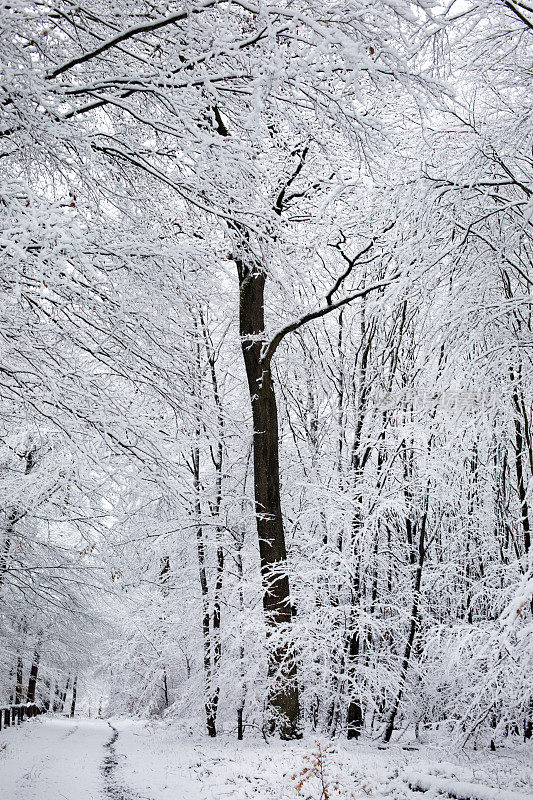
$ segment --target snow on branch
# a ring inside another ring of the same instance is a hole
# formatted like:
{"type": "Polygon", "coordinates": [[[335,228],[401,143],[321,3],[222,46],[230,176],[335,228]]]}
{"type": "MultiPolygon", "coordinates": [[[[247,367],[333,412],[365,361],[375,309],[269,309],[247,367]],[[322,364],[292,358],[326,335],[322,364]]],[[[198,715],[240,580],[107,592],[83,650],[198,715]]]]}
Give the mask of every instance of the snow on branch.
{"type": "Polygon", "coordinates": [[[373,284],[350,294],[333,303],[330,303],[315,310],[307,313],[280,329],[263,349],[262,360],[264,366],[268,367],[273,356],[278,346],[286,335],[297,330],[309,322],[322,317],[335,310],[339,309],[357,299],[362,298],[375,291],[388,286],[399,278],[399,273],[396,273],[388,278],[373,284]]]}
{"type": "Polygon", "coordinates": [[[80,64],[87,62],[127,40],[141,33],[145,33],[152,32],[185,19],[191,14],[200,13],[207,8],[211,7],[218,4],[219,0],[205,0],[207,1],[189,10],[182,11],[162,17],[146,23],[133,26],[101,43],[98,47],[79,56],[63,63],[45,77],[48,79],[53,79],[65,72],[80,64]]]}
{"type": "Polygon", "coordinates": [[[403,772],[402,779],[412,790],[446,795],[457,800],[531,800],[530,795],[499,788],[495,788],[469,782],[458,781],[447,777],[429,775],[410,769],[403,772]]]}

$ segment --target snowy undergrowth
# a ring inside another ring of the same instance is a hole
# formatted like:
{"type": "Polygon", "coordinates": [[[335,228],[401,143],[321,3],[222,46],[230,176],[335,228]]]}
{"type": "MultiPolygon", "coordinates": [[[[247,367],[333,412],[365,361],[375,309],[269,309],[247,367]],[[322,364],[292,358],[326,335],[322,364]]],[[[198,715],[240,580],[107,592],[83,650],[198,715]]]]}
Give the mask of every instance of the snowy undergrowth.
{"type": "Polygon", "coordinates": [[[533,748],[524,746],[492,752],[471,750],[453,753],[443,745],[421,745],[416,749],[405,750],[400,744],[381,749],[376,742],[349,743],[345,741],[330,743],[310,737],[295,743],[253,740],[238,743],[223,737],[214,740],[186,738],[172,723],[114,720],[113,725],[120,731],[116,746],[122,782],[143,797],[159,800],[222,800],[227,797],[242,800],[332,800],[336,798],[414,798],[437,796],[430,785],[427,795],[409,787],[409,776],[416,774],[449,780],[449,786],[458,787],[468,783],[497,790],[500,800],[517,792],[523,800],[533,799],[533,748]]]}

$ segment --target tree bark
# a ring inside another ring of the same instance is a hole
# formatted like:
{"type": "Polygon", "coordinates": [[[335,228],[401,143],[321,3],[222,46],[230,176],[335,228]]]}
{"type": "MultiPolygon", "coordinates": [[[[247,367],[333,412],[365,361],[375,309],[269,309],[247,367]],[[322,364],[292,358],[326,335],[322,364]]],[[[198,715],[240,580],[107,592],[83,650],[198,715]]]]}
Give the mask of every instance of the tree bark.
{"type": "MultiPolygon", "coordinates": [[[[525,448],[524,434],[522,425],[521,414],[521,406],[518,395],[518,391],[515,386],[513,390],[513,403],[515,410],[514,424],[515,432],[515,465],[517,480],[517,488],[519,499],[521,515],[521,525],[523,533],[524,545],[524,551],[527,556],[531,546],[531,536],[528,504],[527,500],[526,485],[523,463],[523,455],[525,448]]],[[[514,382],[514,377],[512,373],[511,378],[514,382]]]]}
{"type": "MultiPolygon", "coordinates": [[[[8,570],[9,557],[15,524],[25,515],[17,508],[12,508],[7,515],[7,520],[2,547],[2,551],[0,555],[0,588],[4,581],[8,570]]],[[[36,451],[35,447],[30,447],[24,455],[25,463],[24,474],[28,475],[35,465],[36,451]]]]}
{"type": "Polygon", "coordinates": [[[16,519],[16,511],[12,510],[8,516],[2,546],[2,551],[0,555],[0,587],[1,587],[7,575],[13,530],[13,526],[16,519]]]}
{"type": "Polygon", "coordinates": [[[39,666],[40,658],[40,654],[39,649],[35,649],[32,665],[30,671],[27,694],[27,703],[34,703],[36,694],[36,686],[38,675],[39,666]]]}
{"type": "Polygon", "coordinates": [[[209,704],[213,718],[212,724],[215,729],[220,692],[218,677],[222,652],[221,629],[221,610],[224,570],[224,550],[222,544],[222,527],[220,523],[220,513],[222,504],[223,492],[224,431],[225,425],[223,410],[216,369],[216,356],[203,315],[200,312],[200,318],[211,379],[213,397],[217,413],[217,436],[216,457],[211,450],[212,459],[216,473],[214,502],[210,503],[210,509],[213,517],[217,520],[216,533],[216,558],[217,562],[213,602],[211,650],[211,696],[209,700],[209,704]]]}
{"type": "Polygon", "coordinates": [[[66,702],[67,694],[70,686],[71,676],[69,675],[66,682],[64,689],[60,692],[59,705],[59,709],[58,709],[61,713],[64,711],[64,707],[66,702]]]}
{"type": "MultiPolygon", "coordinates": [[[[517,488],[520,506],[521,524],[524,542],[524,553],[528,557],[531,546],[531,531],[526,486],[526,478],[524,474],[523,455],[527,438],[527,416],[518,394],[517,382],[513,371],[511,371],[511,379],[513,383],[513,404],[515,411],[514,421],[515,435],[515,466],[517,481],[517,488]]],[[[533,699],[529,698],[528,709],[524,723],[524,741],[533,738],[533,699]]],[[[529,602],[531,614],[533,615],[533,597],[529,602]]],[[[522,378],[520,368],[518,374],[518,379],[522,378]]]]}
{"type": "Polygon", "coordinates": [[[76,675],[74,678],[72,690],[72,697],[70,711],[70,717],[74,717],[76,705],[77,695],[77,683],[78,679],[76,675]]]}
{"type": "Polygon", "coordinates": [[[238,259],[237,263],[240,286],[240,334],[252,409],[253,427],[254,495],[263,589],[263,605],[270,643],[269,658],[269,677],[272,682],[269,704],[272,714],[272,724],[277,728],[282,739],[300,738],[300,712],[296,657],[290,638],[290,628],[292,616],[285,538],[280,498],[279,451],[277,405],[269,360],[263,358],[265,324],[264,319],[264,297],[265,275],[257,266],[248,266],[238,259]]]}
{"type": "Polygon", "coordinates": [[[198,442],[200,433],[198,428],[197,433],[197,443],[192,454],[193,470],[193,479],[195,495],[195,512],[197,527],[196,531],[199,574],[202,599],[202,619],[204,676],[205,684],[205,702],[206,724],[208,735],[212,737],[216,737],[216,718],[217,708],[212,706],[211,698],[212,684],[211,663],[211,631],[206,561],[206,551],[203,528],[201,523],[200,474],[200,451],[198,442]]]}
{"type": "MultiPolygon", "coordinates": [[[[160,559],[160,567],[159,578],[162,594],[166,601],[169,594],[169,590],[168,586],[170,574],[170,557],[166,555],[160,559]]],[[[163,663],[162,670],[162,683],[164,707],[168,709],[169,703],[168,679],[166,666],[163,663]]],[[[163,625],[162,630],[162,634],[165,639],[167,635],[166,623],[166,613],[160,618],[163,625]]]]}
{"type": "Polygon", "coordinates": [[[352,548],[353,576],[351,590],[351,625],[346,662],[350,688],[350,699],[347,712],[347,739],[359,738],[363,728],[364,714],[360,691],[356,687],[358,679],[357,670],[361,649],[361,633],[359,625],[361,593],[360,554],[360,537],[363,526],[363,497],[360,484],[366,462],[369,456],[369,447],[364,448],[362,435],[367,407],[369,389],[367,378],[368,363],[373,339],[373,326],[367,327],[364,299],[363,301],[360,321],[361,357],[357,364],[357,405],[355,419],[354,441],[352,447],[352,461],[354,486],[356,494],[356,509],[352,523],[352,548]]]}
{"type": "Polygon", "coordinates": [[[23,700],[23,663],[22,659],[20,655],[18,655],[17,660],[16,678],[15,699],[15,704],[20,705],[23,700]]]}
{"type": "Polygon", "coordinates": [[[384,741],[389,742],[393,733],[397,714],[404,690],[416,633],[419,625],[421,591],[421,582],[426,551],[425,546],[425,537],[427,521],[427,495],[426,498],[426,509],[419,524],[418,550],[416,561],[416,567],[409,629],[400,671],[399,687],[391,709],[384,736],[384,741]]]}

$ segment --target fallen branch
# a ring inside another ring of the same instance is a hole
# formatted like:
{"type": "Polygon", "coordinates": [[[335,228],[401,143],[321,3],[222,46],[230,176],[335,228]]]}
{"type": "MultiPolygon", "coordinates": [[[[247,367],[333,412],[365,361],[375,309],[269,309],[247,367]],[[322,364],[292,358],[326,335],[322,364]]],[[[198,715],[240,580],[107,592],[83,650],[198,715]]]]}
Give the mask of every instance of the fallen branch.
{"type": "Polygon", "coordinates": [[[468,782],[458,781],[454,779],[420,773],[412,770],[406,770],[400,777],[412,790],[437,792],[446,795],[455,800],[531,800],[531,795],[499,788],[495,788],[468,782]]]}

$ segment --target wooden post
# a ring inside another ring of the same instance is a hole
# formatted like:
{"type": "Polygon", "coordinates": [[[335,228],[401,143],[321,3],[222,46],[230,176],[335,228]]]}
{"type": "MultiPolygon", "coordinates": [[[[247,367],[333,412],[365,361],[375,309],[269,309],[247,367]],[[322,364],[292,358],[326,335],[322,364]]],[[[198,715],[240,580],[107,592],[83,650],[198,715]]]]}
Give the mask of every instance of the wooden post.
{"type": "Polygon", "coordinates": [[[26,704],[17,704],[6,707],[0,707],[0,731],[8,727],[22,724],[27,719],[29,719],[41,713],[45,713],[46,709],[39,706],[35,703],[30,703],[26,704]]]}

